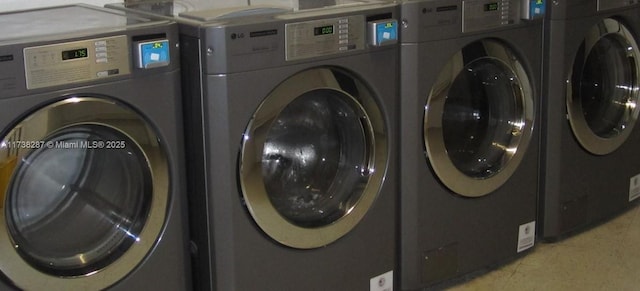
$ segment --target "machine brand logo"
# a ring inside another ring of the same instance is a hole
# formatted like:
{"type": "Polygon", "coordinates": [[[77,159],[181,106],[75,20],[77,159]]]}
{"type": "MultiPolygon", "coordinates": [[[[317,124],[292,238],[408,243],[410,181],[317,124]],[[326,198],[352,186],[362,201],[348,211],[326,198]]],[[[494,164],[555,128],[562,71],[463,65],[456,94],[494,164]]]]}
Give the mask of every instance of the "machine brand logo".
{"type": "Polygon", "coordinates": [[[14,61],[12,60],[14,60],[14,56],[12,55],[4,55],[0,56],[0,62],[14,61]]]}
{"type": "MultiPolygon", "coordinates": [[[[270,30],[266,30],[249,32],[249,37],[251,38],[258,37],[262,37],[275,35],[279,34],[277,29],[272,29],[270,30]]],[[[231,33],[230,37],[233,40],[245,38],[245,33],[231,33]]]]}
{"type": "Polygon", "coordinates": [[[240,39],[245,37],[244,33],[232,33],[230,36],[232,40],[240,39]]]}

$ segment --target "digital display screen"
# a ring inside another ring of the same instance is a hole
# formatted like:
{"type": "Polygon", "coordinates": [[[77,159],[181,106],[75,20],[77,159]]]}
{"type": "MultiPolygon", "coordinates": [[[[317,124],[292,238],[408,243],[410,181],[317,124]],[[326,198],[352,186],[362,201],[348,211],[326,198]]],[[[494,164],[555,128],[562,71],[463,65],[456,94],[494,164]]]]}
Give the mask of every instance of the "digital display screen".
{"type": "Polygon", "coordinates": [[[334,26],[332,25],[326,25],[328,26],[315,27],[314,30],[314,34],[315,36],[322,35],[326,35],[333,34],[334,32],[334,26]]]}
{"type": "Polygon", "coordinates": [[[62,60],[69,60],[88,57],[88,49],[86,48],[79,48],[81,49],[76,49],[72,50],[62,51],[62,60]]]}
{"type": "Polygon", "coordinates": [[[492,3],[489,3],[484,5],[484,10],[487,11],[497,11],[499,7],[499,4],[496,2],[492,3]]]}

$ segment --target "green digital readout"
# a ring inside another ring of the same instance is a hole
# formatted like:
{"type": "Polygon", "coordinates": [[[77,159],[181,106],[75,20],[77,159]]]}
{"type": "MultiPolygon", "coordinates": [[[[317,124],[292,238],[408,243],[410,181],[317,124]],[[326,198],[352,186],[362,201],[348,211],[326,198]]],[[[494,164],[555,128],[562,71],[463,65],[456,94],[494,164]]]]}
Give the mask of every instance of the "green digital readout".
{"type": "Polygon", "coordinates": [[[62,51],[62,60],[69,60],[88,57],[88,49],[86,48],[79,48],[81,49],[76,49],[72,50],[62,51]]]}
{"type": "Polygon", "coordinates": [[[496,2],[492,3],[489,3],[484,5],[484,10],[487,11],[497,11],[499,7],[499,4],[496,2]]]}
{"type": "Polygon", "coordinates": [[[322,35],[329,35],[334,33],[334,26],[332,25],[326,25],[328,26],[315,27],[314,30],[314,34],[315,36],[322,35]]]}

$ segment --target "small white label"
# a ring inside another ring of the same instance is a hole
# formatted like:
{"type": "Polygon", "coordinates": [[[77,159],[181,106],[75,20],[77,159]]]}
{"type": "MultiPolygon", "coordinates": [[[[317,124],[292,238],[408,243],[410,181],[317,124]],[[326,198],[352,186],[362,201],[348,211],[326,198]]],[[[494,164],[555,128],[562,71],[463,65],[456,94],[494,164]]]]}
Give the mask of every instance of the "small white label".
{"type": "Polygon", "coordinates": [[[640,174],[635,176],[630,179],[629,196],[629,202],[630,202],[640,197],[640,174]]]}
{"type": "Polygon", "coordinates": [[[521,225],[519,228],[518,242],[517,251],[519,253],[533,247],[535,243],[536,223],[535,221],[529,223],[521,225]]]}
{"type": "Polygon", "coordinates": [[[390,271],[386,273],[376,277],[370,279],[370,291],[393,291],[393,271],[390,271]]]}

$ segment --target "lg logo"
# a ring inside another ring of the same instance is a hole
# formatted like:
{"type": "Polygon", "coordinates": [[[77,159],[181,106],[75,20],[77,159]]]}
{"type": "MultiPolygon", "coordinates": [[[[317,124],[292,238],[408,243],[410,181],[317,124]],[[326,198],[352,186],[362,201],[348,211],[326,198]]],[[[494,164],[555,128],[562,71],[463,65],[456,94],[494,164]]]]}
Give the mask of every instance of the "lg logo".
{"type": "Polygon", "coordinates": [[[230,36],[232,40],[241,39],[245,37],[244,33],[232,33],[230,36]]]}

